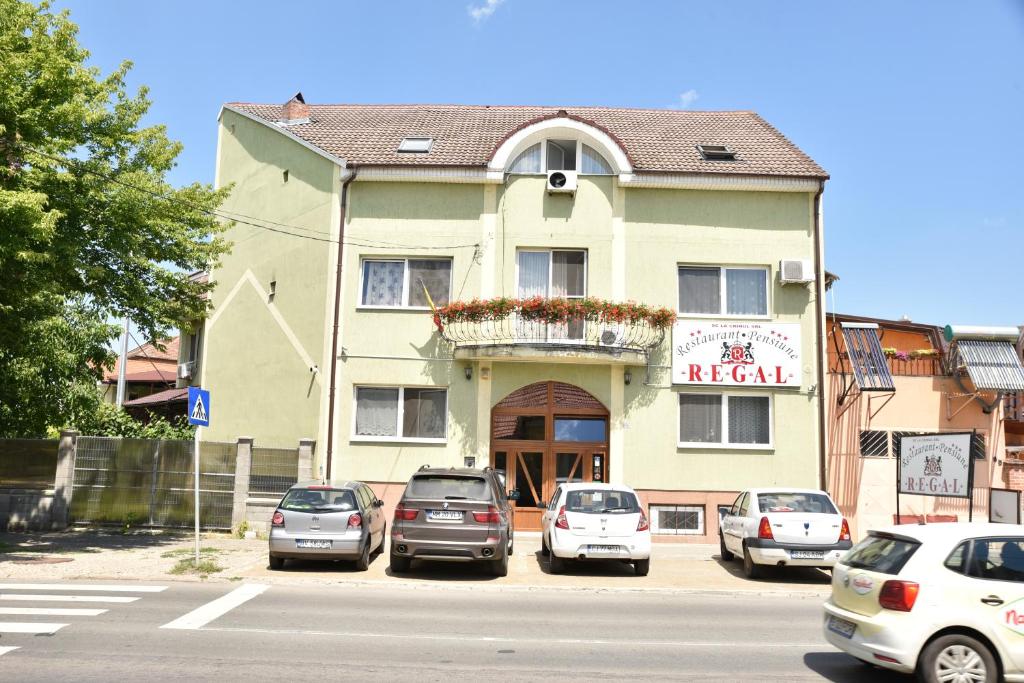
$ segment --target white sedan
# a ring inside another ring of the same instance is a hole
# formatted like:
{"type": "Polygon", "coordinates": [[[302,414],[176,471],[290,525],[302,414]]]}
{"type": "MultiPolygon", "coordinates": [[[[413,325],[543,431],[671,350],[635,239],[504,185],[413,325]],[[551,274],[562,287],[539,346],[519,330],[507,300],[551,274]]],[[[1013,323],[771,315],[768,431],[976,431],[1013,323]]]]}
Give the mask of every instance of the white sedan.
{"type": "Polygon", "coordinates": [[[555,574],[564,571],[567,560],[616,559],[632,563],[637,576],[646,576],[649,570],[651,546],[651,537],[648,519],[639,502],[634,490],[627,486],[598,483],[566,483],[558,486],[542,518],[542,554],[550,557],[550,571],[555,574]]]}
{"type": "Polygon", "coordinates": [[[1000,524],[950,524],[902,525],[871,532],[834,566],[831,596],[824,606],[824,633],[829,643],[869,664],[906,673],[916,672],[921,681],[1024,681],[1024,526],[1000,524]]]}
{"type": "Polygon", "coordinates": [[[794,488],[759,488],[742,492],[729,510],[723,515],[720,525],[720,555],[726,561],[741,557],[747,578],[759,578],[762,566],[798,566],[831,568],[843,553],[853,546],[848,522],[838,511],[833,501],[824,491],[794,488]]]}

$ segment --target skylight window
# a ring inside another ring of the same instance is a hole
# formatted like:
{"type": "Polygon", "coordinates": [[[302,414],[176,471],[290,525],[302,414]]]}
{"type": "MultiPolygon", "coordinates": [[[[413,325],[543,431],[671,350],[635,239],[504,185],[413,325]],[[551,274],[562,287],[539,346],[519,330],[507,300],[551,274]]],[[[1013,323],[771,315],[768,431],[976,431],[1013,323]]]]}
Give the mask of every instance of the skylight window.
{"type": "Polygon", "coordinates": [[[696,145],[704,160],[717,161],[731,161],[736,160],[736,153],[724,145],[696,145]]]}
{"type": "Polygon", "coordinates": [[[430,152],[434,138],[426,137],[404,137],[397,150],[400,153],[420,153],[424,154],[430,152]]]}

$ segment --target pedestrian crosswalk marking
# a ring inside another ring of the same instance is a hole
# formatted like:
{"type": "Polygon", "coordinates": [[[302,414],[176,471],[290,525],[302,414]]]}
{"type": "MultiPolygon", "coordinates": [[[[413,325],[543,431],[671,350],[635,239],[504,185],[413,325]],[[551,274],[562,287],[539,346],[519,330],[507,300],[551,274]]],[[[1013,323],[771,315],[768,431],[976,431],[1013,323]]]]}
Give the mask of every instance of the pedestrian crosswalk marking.
{"type": "Polygon", "coordinates": [[[17,646],[0,646],[0,656],[20,648],[17,646]]]}
{"type": "Polygon", "coordinates": [[[24,622],[0,622],[0,633],[19,633],[49,635],[68,625],[64,623],[24,622]]]}
{"type": "Polygon", "coordinates": [[[207,411],[203,402],[202,396],[200,393],[197,397],[192,411],[190,415],[190,419],[202,422],[208,421],[207,411]]]}
{"type": "Polygon", "coordinates": [[[167,586],[140,585],[111,585],[89,584],[66,584],[0,583],[0,590],[48,590],[81,591],[124,592],[161,592],[167,589],[167,586]]]}
{"type": "Polygon", "coordinates": [[[197,608],[185,615],[160,627],[164,629],[197,630],[251,599],[267,590],[270,586],[263,584],[245,584],[223,596],[197,608]]]}
{"type": "Polygon", "coordinates": [[[29,615],[42,616],[96,616],[109,611],[105,609],[61,608],[27,608],[15,607],[13,608],[0,608],[0,615],[20,615],[25,616],[29,615]]]}
{"type": "Polygon", "coordinates": [[[73,602],[98,602],[121,603],[128,603],[136,601],[140,599],[139,597],[115,596],[77,595],[30,594],[18,593],[1,593],[0,600],[17,601],[26,601],[73,602]]]}

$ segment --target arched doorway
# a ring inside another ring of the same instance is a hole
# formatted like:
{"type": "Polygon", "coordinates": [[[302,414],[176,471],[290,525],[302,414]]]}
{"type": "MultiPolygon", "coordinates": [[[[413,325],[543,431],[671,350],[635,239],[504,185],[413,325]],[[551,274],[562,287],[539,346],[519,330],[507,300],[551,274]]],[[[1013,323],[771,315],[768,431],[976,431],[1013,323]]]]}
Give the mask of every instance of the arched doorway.
{"type": "Polygon", "coordinates": [[[491,426],[491,466],[506,473],[507,489],[519,491],[519,500],[512,502],[515,513],[515,528],[521,530],[539,530],[544,509],[558,485],[569,482],[606,481],[608,466],[609,412],[595,397],[578,387],[560,382],[549,381],[532,384],[519,389],[507,396],[492,409],[491,426]]]}

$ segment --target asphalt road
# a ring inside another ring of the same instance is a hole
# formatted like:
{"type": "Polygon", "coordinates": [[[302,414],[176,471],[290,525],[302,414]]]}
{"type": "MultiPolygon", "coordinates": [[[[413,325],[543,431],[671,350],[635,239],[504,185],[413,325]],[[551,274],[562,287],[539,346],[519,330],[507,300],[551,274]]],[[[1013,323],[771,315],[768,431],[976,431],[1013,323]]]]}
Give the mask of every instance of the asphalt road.
{"type": "Polygon", "coordinates": [[[907,678],[872,670],[830,647],[820,634],[820,597],[699,594],[624,591],[524,590],[473,586],[319,587],[216,583],[123,584],[112,589],[82,590],[93,582],[61,582],[42,589],[0,580],[0,679],[13,681],[310,680],[536,680],[552,676],[573,680],[635,679],[903,681],[907,678]]]}

